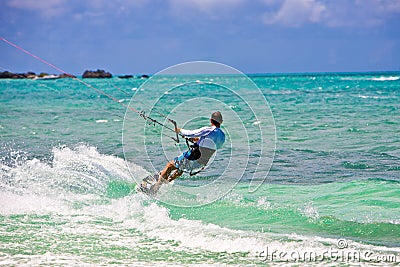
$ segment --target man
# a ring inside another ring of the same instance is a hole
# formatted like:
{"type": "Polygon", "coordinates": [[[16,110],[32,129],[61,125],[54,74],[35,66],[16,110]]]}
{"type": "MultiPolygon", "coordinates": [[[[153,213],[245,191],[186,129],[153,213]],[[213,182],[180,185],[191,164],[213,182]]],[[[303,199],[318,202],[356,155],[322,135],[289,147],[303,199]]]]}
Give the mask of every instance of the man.
{"type": "Polygon", "coordinates": [[[179,156],[174,158],[174,160],[169,162],[161,172],[158,180],[153,188],[153,192],[157,192],[162,183],[166,182],[170,182],[182,175],[184,171],[189,172],[193,175],[193,171],[197,172],[204,169],[209,160],[218,148],[219,150],[225,141],[225,133],[219,128],[223,121],[221,112],[217,111],[212,114],[210,120],[211,126],[207,126],[193,131],[177,128],[176,132],[195,142],[192,149],[183,153],[179,156]],[[175,172],[171,175],[172,171],[176,171],[175,172]]]}

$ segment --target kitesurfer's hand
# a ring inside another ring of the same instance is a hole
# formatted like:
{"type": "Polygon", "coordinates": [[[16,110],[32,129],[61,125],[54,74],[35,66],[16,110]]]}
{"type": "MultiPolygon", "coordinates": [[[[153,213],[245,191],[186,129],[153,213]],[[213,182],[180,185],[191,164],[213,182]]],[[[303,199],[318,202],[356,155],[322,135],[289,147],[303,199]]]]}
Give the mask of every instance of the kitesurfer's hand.
{"type": "Polygon", "coordinates": [[[179,134],[181,129],[182,128],[176,127],[175,130],[176,133],[179,134]]]}
{"type": "Polygon", "coordinates": [[[192,137],[194,138],[189,138],[190,141],[195,142],[199,141],[201,139],[198,137],[192,137]]]}

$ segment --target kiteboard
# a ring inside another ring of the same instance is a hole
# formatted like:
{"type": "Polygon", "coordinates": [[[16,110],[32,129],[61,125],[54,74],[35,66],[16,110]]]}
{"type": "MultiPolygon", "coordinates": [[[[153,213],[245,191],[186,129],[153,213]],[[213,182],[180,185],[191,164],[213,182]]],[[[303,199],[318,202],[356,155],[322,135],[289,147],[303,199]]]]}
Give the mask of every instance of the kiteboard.
{"type": "Polygon", "coordinates": [[[141,181],[141,183],[136,186],[136,191],[138,192],[142,192],[149,195],[152,195],[156,193],[154,190],[154,186],[158,180],[159,176],[159,173],[155,173],[147,176],[141,181]]]}

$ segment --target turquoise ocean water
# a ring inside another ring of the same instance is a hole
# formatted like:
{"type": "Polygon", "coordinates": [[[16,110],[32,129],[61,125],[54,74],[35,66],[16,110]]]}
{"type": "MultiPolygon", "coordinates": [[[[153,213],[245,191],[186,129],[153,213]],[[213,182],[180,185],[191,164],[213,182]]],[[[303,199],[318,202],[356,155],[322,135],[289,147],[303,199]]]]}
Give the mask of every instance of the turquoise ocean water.
{"type": "MultiPolygon", "coordinates": [[[[153,163],[159,170],[167,162],[164,156],[158,154],[160,127],[144,126],[141,117],[132,116],[128,128],[123,128],[126,108],[73,79],[47,80],[0,80],[0,265],[90,266],[94,265],[165,266],[228,266],[313,265],[318,266],[355,265],[395,265],[400,263],[400,73],[364,73],[285,75],[249,75],[269,102],[276,128],[276,148],[272,166],[263,161],[251,162],[259,153],[257,147],[234,155],[240,164],[250,157],[250,162],[237,185],[221,198],[207,205],[185,208],[155,200],[134,191],[135,179],[150,171],[134,143],[123,146],[122,132],[145,133],[148,153],[154,156],[153,163]],[[252,175],[258,171],[269,174],[256,192],[249,192],[248,188],[252,175]],[[128,156],[128,164],[124,159],[124,151],[128,156]]],[[[217,175],[220,165],[232,171],[243,166],[226,164],[224,155],[229,153],[229,144],[235,145],[234,140],[242,138],[244,124],[250,143],[257,143],[257,137],[251,130],[259,123],[250,116],[240,123],[224,122],[224,130],[229,133],[226,148],[204,174],[193,177],[184,176],[172,186],[165,186],[165,194],[181,185],[205,184],[217,175]]],[[[104,80],[89,79],[84,81],[126,104],[146,80],[113,78],[104,80]]],[[[183,93],[169,92],[159,107],[160,112],[167,113],[178,103],[202,95],[214,96],[218,89],[210,84],[202,84],[201,91],[187,90],[183,93]]],[[[246,107],[234,95],[219,94],[225,108],[246,118],[246,107]]],[[[214,76],[208,78],[238,87],[242,96],[258,98],[254,89],[242,87],[234,76],[214,76]]],[[[197,127],[207,123],[208,111],[198,114],[196,106],[184,112],[196,118],[188,126],[197,127]]],[[[176,145],[166,137],[167,153],[175,154],[184,149],[184,144],[176,145]]],[[[151,100],[151,92],[130,105],[140,107],[151,100]]],[[[179,84],[181,76],[164,77],[164,82],[179,84]]],[[[180,124],[185,123],[178,112],[171,115],[180,124]]],[[[175,199],[187,197],[175,190],[175,199]]]]}

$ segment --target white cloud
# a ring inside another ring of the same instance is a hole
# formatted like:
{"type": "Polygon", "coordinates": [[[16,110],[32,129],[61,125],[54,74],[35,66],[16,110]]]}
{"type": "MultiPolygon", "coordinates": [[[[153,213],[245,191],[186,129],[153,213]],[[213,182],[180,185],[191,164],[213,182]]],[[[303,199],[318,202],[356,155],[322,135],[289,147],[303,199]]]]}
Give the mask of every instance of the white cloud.
{"type": "Polygon", "coordinates": [[[216,8],[221,8],[239,4],[245,2],[242,0],[170,0],[170,1],[172,5],[181,6],[192,6],[195,8],[199,8],[201,12],[202,11],[205,11],[212,10],[216,8]]]}
{"type": "Polygon", "coordinates": [[[400,19],[400,0],[268,0],[111,0],[90,0],[86,1],[78,0],[4,0],[6,6],[16,9],[28,11],[35,13],[46,20],[63,18],[80,20],[86,18],[107,21],[112,19],[129,17],[137,11],[144,10],[149,13],[149,9],[143,7],[150,7],[162,11],[165,17],[171,16],[175,19],[182,19],[189,21],[196,19],[201,20],[215,20],[219,21],[228,20],[233,24],[237,21],[262,21],[268,25],[282,25],[288,27],[299,27],[306,24],[318,24],[329,27],[372,27],[381,25],[390,19],[400,19]]]}
{"type": "MultiPolygon", "coordinates": [[[[320,22],[323,18],[326,11],[326,7],[321,3],[315,0],[285,0],[279,10],[275,13],[269,14],[265,14],[264,19],[265,24],[281,24],[286,26],[290,26],[294,27],[303,25],[305,23],[316,23],[320,22]]],[[[268,0],[267,4],[272,1],[268,0]]]]}
{"type": "Polygon", "coordinates": [[[390,17],[399,16],[400,10],[400,0],[337,0],[333,1],[311,0],[285,0],[280,6],[277,0],[259,0],[270,9],[275,8],[275,11],[264,13],[264,23],[268,25],[273,25],[277,24],[292,27],[296,27],[301,26],[307,23],[318,23],[330,27],[366,27],[378,26],[382,24],[390,17]]]}
{"type": "Polygon", "coordinates": [[[52,18],[60,15],[63,14],[66,8],[66,0],[48,0],[44,1],[30,0],[11,0],[9,1],[8,1],[7,5],[13,8],[21,9],[26,10],[37,12],[43,17],[46,18],[52,18]]]}
{"type": "Polygon", "coordinates": [[[170,0],[170,5],[173,13],[185,16],[187,15],[187,12],[194,13],[192,12],[202,13],[207,15],[213,18],[217,18],[222,16],[236,8],[245,2],[245,0],[170,0]]]}
{"type": "Polygon", "coordinates": [[[334,5],[330,4],[328,15],[326,18],[325,24],[331,27],[372,27],[381,25],[391,17],[397,16],[399,19],[400,7],[400,0],[362,0],[364,1],[356,0],[351,1],[345,0],[337,0],[334,5]]]}
{"type": "Polygon", "coordinates": [[[57,7],[65,3],[65,0],[48,0],[44,1],[30,0],[12,0],[8,2],[8,5],[15,8],[33,10],[40,10],[48,8],[57,7]]]}
{"type": "Polygon", "coordinates": [[[119,13],[123,13],[131,11],[129,10],[140,8],[147,4],[151,2],[151,0],[112,0],[114,1],[106,0],[89,0],[91,1],[86,1],[81,4],[83,7],[89,11],[96,10],[111,11],[119,13]]]}
{"type": "Polygon", "coordinates": [[[393,13],[400,13],[400,0],[393,0],[395,1],[391,1],[387,3],[386,8],[388,10],[393,13]]]}
{"type": "Polygon", "coordinates": [[[96,17],[100,14],[104,14],[106,13],[118,15],[123,14],[129,14],[134,9],[138,9],[151,2],[151,0],[94,0],[87,1],[77,0],[8,0],[7,6],[17,9],[35,12],[43,18],[49,19],[60,17],[74,11],[73,18],[84,16],[87,17],[96,17]]]}

